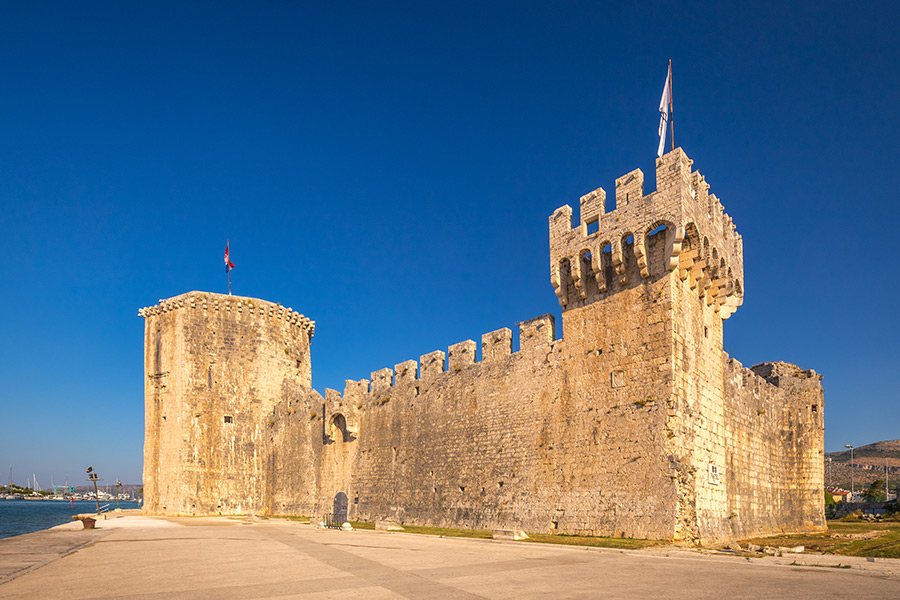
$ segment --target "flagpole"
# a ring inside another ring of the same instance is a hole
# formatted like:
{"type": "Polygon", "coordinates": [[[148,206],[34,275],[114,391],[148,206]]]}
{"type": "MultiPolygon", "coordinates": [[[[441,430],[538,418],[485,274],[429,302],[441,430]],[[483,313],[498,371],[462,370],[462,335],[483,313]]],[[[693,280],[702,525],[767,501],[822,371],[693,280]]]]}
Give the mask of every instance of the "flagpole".
{"type": "Polygon", "coordinates": [[[231,269],[229,268],[230,254],[229,255],[230,240],[227,239],[226,244],[226,253],[225,257],[226,269],[228,280],[228,290],[229,296],[232,295],[230,273],[231,269]]]}
{"type": "Polygon", "coordinates": [[[675,148],[674,143],[674,115],[673,92],[672,67],[672,62],[669,58],[669,85],[670,107],[670,120],[671,138],[672,150],[676,149],[675,148]]]}

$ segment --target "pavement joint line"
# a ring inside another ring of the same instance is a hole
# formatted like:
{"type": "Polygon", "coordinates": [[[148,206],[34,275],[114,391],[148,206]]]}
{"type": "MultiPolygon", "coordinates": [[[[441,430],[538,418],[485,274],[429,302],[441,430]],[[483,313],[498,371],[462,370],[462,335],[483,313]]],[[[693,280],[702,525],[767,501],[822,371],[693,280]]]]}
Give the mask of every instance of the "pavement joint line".
{"type": "MultiPolygon", "coordinates": [[[[778,561],[786,558],[795,559],[799,558],[810,559],[826,556],[825,560],[836,560],[842,564],[855,563],[848,571],[878,575],[891,574],[895,572],[869,568],[864,557],[845,556],[842,561],[839,555],[798,554],[788,557],[778,557],[767,555],[756,556],[747,561],[745,557],[714,553],[704,549],[681,548],[676,546],[641,549],[614,548],[594,546],[583,546],[537,542],[512,541],[418,533],[377,531],[365,529],[355,529],[348,532],[337,530],[331,532],[336,535],[345,535],[349,534],[411,536],[435,539],[450,540],[462,543],[475,543],[521,547],[533,546],[543,548],[549,548],[555,551],[593,552],[605,554],[621,554],[644,558],[660,558],[698,562],[713,562],[727,564],[744,564],[762,567],[785,567],[817,569],[829,568],[815,565],[789,564],[778,561]]],[[[900,572],[900,559],[879,558],[875,564],[887,562],[896,564],[896,571],[900,572]]],[[[334,542],[327,542],[322,545],[342,544],[334,542]]]]}
{"type": "Polygon", "coordinates": [[[433,579],[427,579],[408,571],[400,570],[334,547],[312,541],[288,531],[273,528],[270,534],[266,536],[305,554],[318,561],[339,569],[353,576],[360,577],[377,586],[409,599],[416,600],[421,597],[420,583],[426,582],[432,587],[435,597],[440,592],[440,598],[467,600],[484,600],[484,596],[471,593],[433,579]]]}
{"type": "MultiPolygon", "coordinates": [[[[226,592],[235,593],[241,593],[240,598],[254,598],[253,592],[258,591],[258,584],[247,584],[245,585],[228,585],[208,587],[192,590],[188,590],[133,593],[117,596],[95,596],[82,599],[83,600],[168,600],[172,598],[205,600],[211,597],[238,597],[236,596],[226,596],[226,592]]],[[[327,592],[343,591],[366,588],[353,582],[349,575],[345,581],[339,581],[329,577],[281,582],[277,585],[291,589],[285,589],[285,593],[267,594],[263,598],[295,597],[299,595],[315,594],[327,592]],[[301,584],[308,589],[300,590],[296,589],[297,584],[301,584]]]]}

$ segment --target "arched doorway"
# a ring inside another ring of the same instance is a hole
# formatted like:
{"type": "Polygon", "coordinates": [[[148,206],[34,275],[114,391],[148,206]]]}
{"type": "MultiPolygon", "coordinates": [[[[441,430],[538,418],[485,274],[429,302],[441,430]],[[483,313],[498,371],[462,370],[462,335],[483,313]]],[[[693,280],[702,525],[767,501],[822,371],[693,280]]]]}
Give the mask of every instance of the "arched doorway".
{"type": "Polygon", "coordinates": [[[334,496],[333,507],[333,520],[336,524],[340,525],[347,521],[348,515],[348,507],[349,503],[347,494],[343,492],[339,492],[334,496]]]}

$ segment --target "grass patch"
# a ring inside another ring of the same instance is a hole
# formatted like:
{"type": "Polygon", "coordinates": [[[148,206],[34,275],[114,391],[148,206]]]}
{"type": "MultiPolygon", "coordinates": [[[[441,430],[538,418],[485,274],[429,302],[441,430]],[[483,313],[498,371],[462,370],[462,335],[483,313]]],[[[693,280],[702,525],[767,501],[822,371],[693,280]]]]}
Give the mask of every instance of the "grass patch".
{"type": "Polygon", "coordinates": [[[616,538],[585,536],[568,535],[564,534],[529,534],[529,542],[535,542],[565,545],[599,547],[621,549],[642,549],[672,543],[667,541],[624,538],[616,538]]]}
{"type": "MultiPolygon", "coordinates": [[[[569,535],[565,534],[529,534],[528,542],[546,543],[564,545],[599,547],[619,549],[640,549],[669,544],[667,541],[624,538],[615,538],[569,535]]],[[[402,533],[406,533],[480,539],[492,539],[494,533],[490,530],[475,530],[420,526],[404,524],[402,533]]],[[[375,530],[375,522],[351,521],[353,528],[359,530],[375,530]]],[[[303,516],[273,515],[271,518],[305,522],[314,518],[303,516]]]]}
{"type": "Polygon", "coordinates": [[[807,551],[848,556],[892,558],[900,558],[900,523],[891,521],[868,522],[828,521],[828,532],[820,533],[772,536],[741,540],[742,546],[751,543],[762,546],[790,546],[804,545],[807,551]],[[870,539],[854,539],[849,536],[871,534],[870,532],[878,532],[870,539]]]}
{"type": "Polygon", "coordinates": [[[403,524],[404,532],[418,534],[435,535],[447,537],[460,537],[465,538],[488,539],[492,539],[492,531],[459,529],[435,527],[418,526],[403,524]]]}
{"type": "MultiPolygon", "coordinates": [[[[565,545],[601,547],[623,549],[639,549],[662,545],[670,543],[665,541],[622,538],[611,538],[557,534],[529,534],[529,542],[547,543],[565,545]]],[[[492,539],[494,533],[490,530],[474,530],[434,527],[418,526],[403,524],[403,533],[407,533],[480,539],[492,539]]],[[[374,530],[374,522],[352,522],[354,529],[363,529],[374,530]]]]}

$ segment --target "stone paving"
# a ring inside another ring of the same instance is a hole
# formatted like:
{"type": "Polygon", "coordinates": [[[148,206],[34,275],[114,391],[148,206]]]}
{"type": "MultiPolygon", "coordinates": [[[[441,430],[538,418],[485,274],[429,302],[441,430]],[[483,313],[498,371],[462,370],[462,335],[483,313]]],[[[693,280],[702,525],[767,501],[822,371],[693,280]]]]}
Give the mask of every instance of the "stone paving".
{"type": "Polygon", "coordinates": [[[73,600],[124,598],[339,598],[343,599],[418,598],[459,599],[490,598],[657,598],[697,600],[707,598],[895,598],[900,596],[900,561],[802,555],[789,558],[746,559],[671,548],[639,551],[568,547],[522,542],[500,542],[385,532],[322,530],[309,525],[275,520],[258,521],[218,518],[156,518],[129,516],[98,522],[96,531],[77,530],[81,523],[68,524],[51,530],[0,540],[0,599],[39,598],[61,595],[73,600]],[[790,565],[793,560],[822,565],[851,564],[851,569],[790,565]]]}

